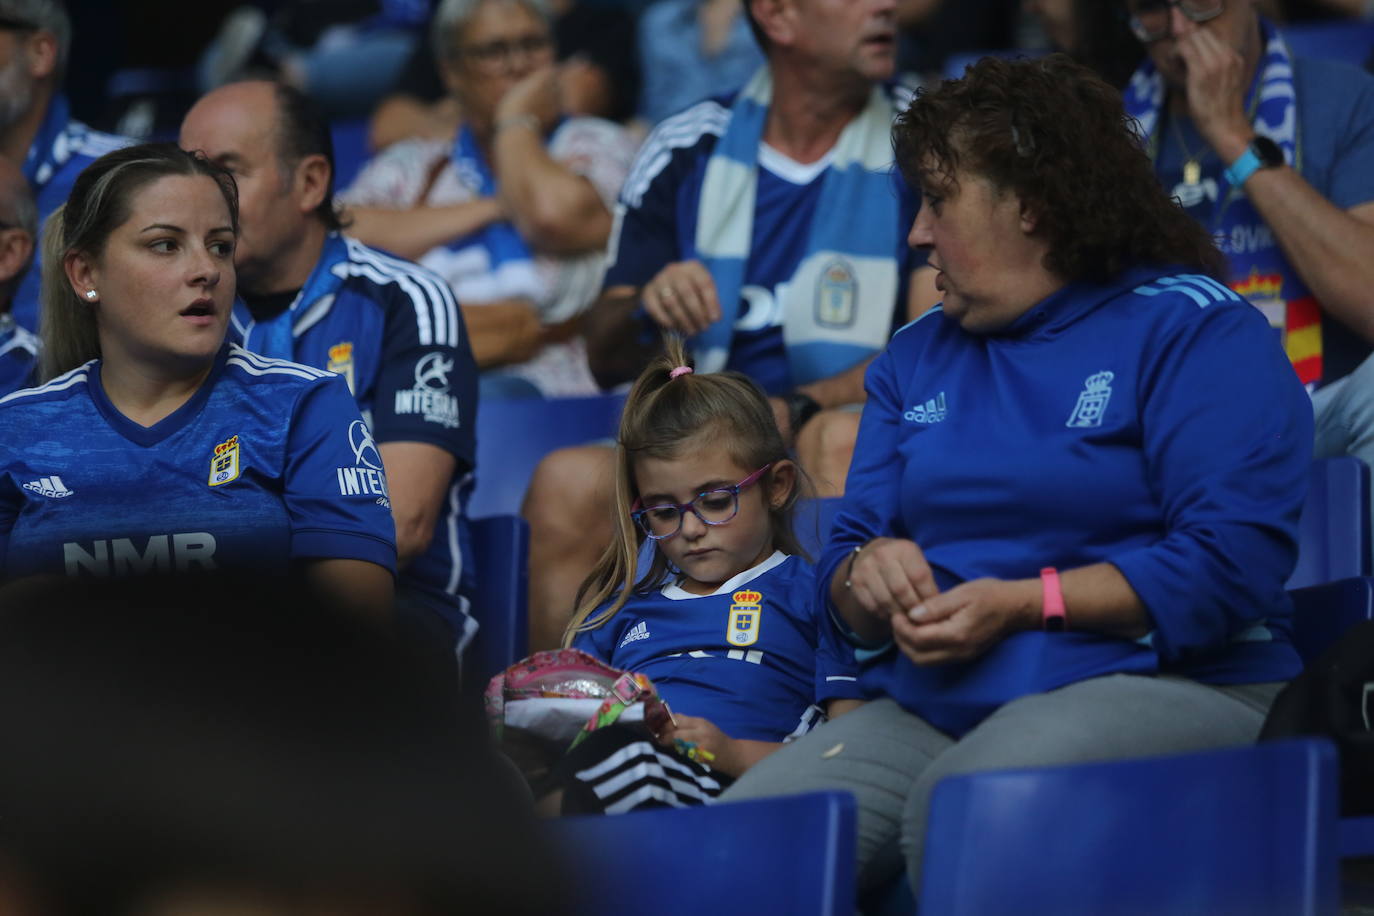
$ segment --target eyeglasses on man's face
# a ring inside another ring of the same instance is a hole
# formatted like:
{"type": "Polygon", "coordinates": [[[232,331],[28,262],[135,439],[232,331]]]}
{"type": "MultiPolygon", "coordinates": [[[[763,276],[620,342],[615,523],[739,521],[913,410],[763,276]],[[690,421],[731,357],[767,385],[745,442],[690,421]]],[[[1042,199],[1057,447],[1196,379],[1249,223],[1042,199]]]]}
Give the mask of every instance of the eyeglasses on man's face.
{"type": "Polygon", "coordinates": [[[475,65],[483,69],[492,70],[510,66],[518,57],[527,59],[547,54],[552,48],[552,40],[548,35],[531,33],[523,36],[474,44],[460,48],[461,58],[469,60],[475,65]]]}
{"type": "Polygon", "coordinates": [[[681,504],[669,503],[641,508],[638,499],[631,513],[632,517],[650,539],[657,540],[672,537],[680,531],[685,512],[691,511],[700,521],[709,526],[723,525],[733,519],[737,513],[739,493],[755,483],[773,466],[771,462],[746,477],[734,486],[709,490],[700,493],[689,502],[681,504]]]}
{"type": "Polygon", "coordinates": [[[24,20],[9,16],[0,15],[0,30],[7,31],[36,31],[39,27],[35,24],[24,20]]]}
{"type": "Polygon", "coordinates": [[[1189,19],[1196,23],[1206,22],[1219,16],[1225,8],[1225,0],[1134,0],[1129,6],[1131,28],[1139,40],[1148,44],[1169,37],[1171,33],[1171,8],[1176,7],[1189,19]]]}

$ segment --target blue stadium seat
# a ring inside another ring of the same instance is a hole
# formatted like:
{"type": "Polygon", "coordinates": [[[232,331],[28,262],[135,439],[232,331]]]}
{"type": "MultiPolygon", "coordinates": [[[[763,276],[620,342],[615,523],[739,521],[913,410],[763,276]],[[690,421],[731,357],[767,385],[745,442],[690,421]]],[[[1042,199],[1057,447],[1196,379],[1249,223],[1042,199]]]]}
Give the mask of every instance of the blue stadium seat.
{"type": "Polygon", "coordinates": [[[1335,749],[1323,739],[1301,739],[1211,752],[1117,762],[951,776],[935,788],[928,828],[919,912],[955,916],[1014,912],[1066,916],[1113,914],[1245,914],[1249,916],[1323,916],[1338,913],[1338,782],[1335,749]]]}
{"type": "Polygon", "coordinates": [[[336,192],[341,192],[349,187],[369,158],[368,135],[369,126],[366,119],[336,120],[330,128],[335,160],[334,186],[336,192]]]}
{"type": "Polygon", "coordinates": [[[1305,665],[1312,662],[1324,652],[1353,625],[1364,620],[1374,618],[1374,578],[1357,577],[1290,591],[1295,607],[1293,642],[1305,665]]]}
{"type": "Polygon", "coordinates": [[[1309,489],[1299,524],[1299,554],[1296,567],[1286,585],[1291,590],[1351,577],[1371,575],[1371,559],[1369,504],[1370,471],[1362,460],[1346,456],[1314,460],[1309,479],[1309,489]]]}
{"type": "Polygon", "coordinates": [[[484,403],[479,407],[477,425],[477,467],[475,488],[467,507],[469,517],[518,513],[531,476],[540,459],[557,448],[588,443],[600,439],[614,439],[625,397],[617,394],[582,398],[509,400],[484,403]]]}
{"type": "Polygon", "coordinates": [[[572,817],[546,822],[554,847],[565,852],[567,873],[580,904],[567,912],[600,916],[758,916],[771,913],[792,916],[847,916],[854,912],[855,804],[849,793],[823,792],[681,809],[661,809],[606,816],[572,817]]]}
{"type": "Polygon", "coordinates": [[[106,98],[104,118],[112,131],[140,142],[175,142],[178,138],[180,122],[200,93],[193,69],[124,68],[114,71],[108,78],[105,89],[106,98]]]}
{"type": "Polygon", "coordinates": [[[805,499],[797,503],[794,519],[794,530],[801,545],[808,554],[813,563],[819,560],[820,553],[828,539],[831,526],[842,501],[839,497],[805,499]]]}
{"type": "Polygon", "coordinates": [[[1281,32],[1295,56],[1343,61],[1358,66],[1364,66],[1374,51],[1374,23],[1347,20],[1291,24],[1284,27],[1281,32]]]}
{"type": "Polygon", "coordinates": [[[1043,56],[1044,52],[1027,49],[997,49],[960,52],[948,55],[942,66],[942,79],[962,79],[967,68],[985,57],[992,57],[1010,60],[1043,56]]]}
{"type": "Polygon", "coordinates": [[[481,690],[491,676],[528,654],[527,596],[528,524],[517,515],[502,515],[472,520],[471,529],[475,584],[475,593],[471,610],[481,629],[465,653],[464,678],[469,686],[481,690]]]}

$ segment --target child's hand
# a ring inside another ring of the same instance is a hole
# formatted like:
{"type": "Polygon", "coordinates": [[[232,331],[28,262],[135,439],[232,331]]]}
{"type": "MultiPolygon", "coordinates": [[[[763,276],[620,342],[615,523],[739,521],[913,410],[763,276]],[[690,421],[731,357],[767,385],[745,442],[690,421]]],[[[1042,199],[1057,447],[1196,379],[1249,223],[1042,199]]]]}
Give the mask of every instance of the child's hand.
{"type": "Polygon", "coordinates": [[[676,724],[668,726],[656,736],[658,743],[666,747],[678,749],[679,753],[722,773],[737,777],[761,759],[781,747],[782,743],[732,738],[724,733],[713,723],[707,719],[679,714],[675,716],[676,724]]]}
{"type": "Polygon", "coordinates": [[[731,768],[737,764],[733,753],[735,741],[707,719],[677,714],[675,718],[676,724],[671,724],[658,735],[658,742],[665,747],[678,747],[680,753],[702,764],[727,773],[734,772],[731,768]],[[687,746],[685,751],[676,743],[681,742],[687,746]]]}

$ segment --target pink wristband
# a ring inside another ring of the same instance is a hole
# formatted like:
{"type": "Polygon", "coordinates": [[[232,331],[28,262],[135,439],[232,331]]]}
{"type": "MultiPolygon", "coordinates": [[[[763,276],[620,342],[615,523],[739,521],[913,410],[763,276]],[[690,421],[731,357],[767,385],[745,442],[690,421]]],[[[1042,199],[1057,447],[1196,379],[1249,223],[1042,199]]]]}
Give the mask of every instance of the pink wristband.
{"type": "Polygon", "coordinates": [[[1064,630],[1066,625],[1065,607],[1059,575],[1054,567],[1045,567],[1040,572],[1042,587],[1042,627],[1045,631],[1058,632],[1064,630]]]}

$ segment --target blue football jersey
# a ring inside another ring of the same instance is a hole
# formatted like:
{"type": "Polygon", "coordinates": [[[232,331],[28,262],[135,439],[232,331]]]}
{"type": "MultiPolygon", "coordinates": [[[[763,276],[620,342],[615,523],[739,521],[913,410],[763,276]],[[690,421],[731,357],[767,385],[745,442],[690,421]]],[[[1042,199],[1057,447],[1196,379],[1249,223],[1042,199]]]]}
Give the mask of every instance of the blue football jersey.
{"type": "Polygon", "coordinates": [[[244,302],[235,303],[229,337],[253,352],[343,374],[378,442],[424,442],[453,453],[457,465],[428,549],[401,572],[399,586],[422,591],[443,611],[460,644],[465,644],[476,626],[466,614],[471,585],[469,536],[464,514],[475,461],[477,371],[459,307],[445,282],[432,272],[335,233],[327,237],[320,258],[300,294],[285,312],[267,321],[255,321],[244,302]]]}
{"type": "Polygon", "coordinates": [[[830,699],[860,697],[852,649],[840,645],[814,607],[814,570],[805,560],[775,552],[767,561],[733,578],[710,596],[695,596],[672,584],[650,595],[636,595],[605,625],[579,634],[573,644],[618,668],[647,674],[674,711],[709,719],[731,737],[775,742],[807,730],[819,721],[816,706],[830,699]]]}
{"type": "MultiPolygon", "coordinates": [[[[126,138],[97,131],[71,118],[69,105],[65,97],[58,95],[51,100],[43,121],[21,166],[36,199],[40,229],[50,214],[65,203],[78,176],[93,161],[104,154],[128,145],[133,142],[126,138]]],[[[30,267],[17,288],[12,304],[12,312],[19,325],[36,333],[39,329],[42,244],[36,244],[30,267]]]]}
{"type": "Polygon", "coordinates": [[[22,388],[28,387],[36,383],[37,360],[40,348],[39,338],[17,324],[11,314],[0,314],[0,397],[22,388]]]}
{"type": "MultiPolygon", "coordinates": [[[[698,205],[710,157],[729,122],[730,98],[702,102],[658,125],[645,142],[626,181],[617,206],[617,228],[611,244],[612,263],[608,268],[603,286],[645,286],[666,264],[695,257],[698,205]]],[[[811,224],[820,196],[828,158],[804,167],[764,146],[760,153],[750,248],[727,368],[749,375],[769,394],[779,394],[811,379],[793,379],[784,344],[780,290],[791,280],[808,248],[811,224]]],[[[909,274],[924,258],[907,247],[903,230],[896,253],[901,281],[896,302],[864,304],[868,307],[893,309],[893,331],[906,321],[906,291],[909,274]]],[[[917,209],[917,199],[894,172],[891,193],[901,199],[900,217],[903,227],[909,227],[917,209]]],[[[645,314],[649,340],[658,334],[645,314]]]]}
{"type": "Polygon", "coordinates": [[[341,377],[260,356],[226,344],[204,383],[188,402],[151,428],[131,422],[110,403],[100,383],[100,360],[92,361],[39,387],[16,392],[0,400],[0,554],[0,578],[11,579],[39,573],[98,576],[235,568],[271,573],[285,571],[292,559],[355,558],[395,569],[394,531],[384,474],[374,441],[341,377]]]}

